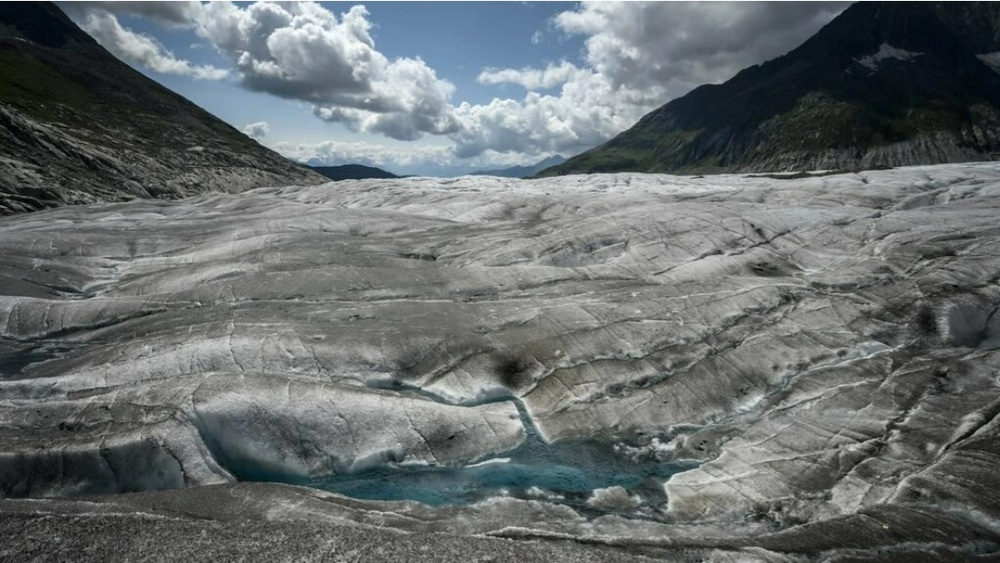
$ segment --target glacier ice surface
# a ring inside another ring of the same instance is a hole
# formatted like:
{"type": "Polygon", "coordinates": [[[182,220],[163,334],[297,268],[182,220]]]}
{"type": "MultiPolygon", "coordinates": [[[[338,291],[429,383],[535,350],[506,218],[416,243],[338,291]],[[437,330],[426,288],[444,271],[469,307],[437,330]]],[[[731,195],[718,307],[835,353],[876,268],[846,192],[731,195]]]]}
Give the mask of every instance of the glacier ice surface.
{"type": "Polygon", "coordinates": [[[853,527],[859,513],[901,522],[923,517],[997,531],[1000,391],[1000,164],[982,163],[784,178],[615,174],[524,181],[482,177],[351,181],[310,187],[262,188],[239,195],[211,194],[174,202],[145,201],[60,208],[0,220],[0,496],[43,497],[164,490],[179,492],[216,484],[247,492],[245,481],[283,482],[353,495],[394,513],[449,522],[470,533],[648,535],[678,525],[777,531],[834,522],[853,527]]]}

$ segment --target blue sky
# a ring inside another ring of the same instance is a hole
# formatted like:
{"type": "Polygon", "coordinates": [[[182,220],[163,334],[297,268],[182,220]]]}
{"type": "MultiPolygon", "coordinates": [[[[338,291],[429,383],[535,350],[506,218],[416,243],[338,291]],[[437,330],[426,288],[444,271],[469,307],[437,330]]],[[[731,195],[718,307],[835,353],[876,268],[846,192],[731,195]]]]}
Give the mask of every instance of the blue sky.
{"type": "Polygon", "coordinates": [[[486,168],[532,163],[559,152],[568,156],[595,146],[630,126],[643,114],[705,82],[722,82],[744,67],[781,55],[804,41],[845,7],[845,3],[609,3],[515,2],[234,3],[78,2],[60,4],[73,19],[117,57],[288,157],[319,164],[366,163],[404,174],[453,175],[486,168]]]}

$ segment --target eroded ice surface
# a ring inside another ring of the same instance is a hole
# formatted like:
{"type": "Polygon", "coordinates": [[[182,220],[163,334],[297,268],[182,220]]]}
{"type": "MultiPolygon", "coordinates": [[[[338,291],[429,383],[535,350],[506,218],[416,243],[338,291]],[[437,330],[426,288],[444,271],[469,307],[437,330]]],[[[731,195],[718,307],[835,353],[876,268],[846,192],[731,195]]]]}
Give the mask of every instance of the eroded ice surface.
{"type": "Polygon", "coordinates": [[[1000,515],[997,481],[1000,343],[1000,165],[969,164],[782,179],[746,176],[694,178],[635,174],[576,176],[533,181],[481,178],[360,181],[206,196],[171,203],[150,201],[51,210],[0,220],[0,487],[3,496],[48,496],[177,488],[253,479],[306,484],[367,498],[411,499],[490,512],[501,498],[555,511],[531,525],[556,527],[601,513],[673,522],[723,522],[778,527],[842,517],[880,506],[933,506],[990,527],[1000,515]]]}

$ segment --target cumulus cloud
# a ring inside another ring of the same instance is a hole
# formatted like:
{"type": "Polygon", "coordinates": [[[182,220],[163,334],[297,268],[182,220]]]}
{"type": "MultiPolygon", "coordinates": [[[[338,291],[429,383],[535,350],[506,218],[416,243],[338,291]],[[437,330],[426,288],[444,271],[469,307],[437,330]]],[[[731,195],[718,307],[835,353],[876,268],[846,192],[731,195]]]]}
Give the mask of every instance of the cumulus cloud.
{"type": "Polygon", "coordinates": [[[257,122],[246,125],[242,130],[245,134],[254,139],[261,139],[265,137],[269,131],[269,125],[265,120],[260,122],[257,122]]]}
{"type": "Polygon", "coordinates": [[[209,65],[196,65],[186,60],[177,58],[151,37],[133,32],[122,27],[115,16],[103,10],[92,10],[79,23],[81,27],[97,40],[100,44],[118,57],[130,63],[141,65],[158,73],[192,77],[197,79],[218,80],[228,76],[229,71],[209,65]]]}
{"type": "Polygon", "coordinates": [[[450,98],[455,90],[451,83],[437,77],[435,71],[418,58],[398,58],[391,60],[377,50],[371,35],[367,9],[357,4],[339,17],[316,3],[256,3],[244,8],[227,2],[213,2],[204,7],[198,20],[200,33],[213,42],[219,52],[232,61],[247,88],[287,98],[312,102],[315,115],[325,120],[340,122],[357,131],[382,134],[399,140],[416,140],[426,133],[441,135],[456,132],[460,127],[453,114],[450,98]]]}
{"type": "Polygon", "coordinates": [[[517,70],[513,69],[504,69],[488,68],[479,74],[476,81],[483,84],[494,84],[511,83],[518,84],[530,90],[547,89],[553,88],[571,80],[581,71],[574,65],[564,61],[557,65],[549,65],[543,69],[525,68],[517,70]]]}
{"type": "Polygon", "coordinates": [[[574,10],[561,13],[555,17],[555,26],[566,34],[586,36],[586,60],[590,68],[609,79],[614,86],[627,85],[634,88],[661,88],[669,97],[677,97],[701,83],[723,81],[743,68],[781,55],[800,44],[846,7],[849,2],[688,2],[652,3],[586,2],[574,10]]]}
{"type": "Polygon", "coordinates": [[[502,152],[547,152],[574,153],[601,143],[631,125],[660,101],[655,94],[622,87],[615,88],[601,75],[585,70],[578,70],[571,80],[565,83],[557,94],[545,95],[530,90],[522,100],[506,99],[493,99],[489,104],[471,105],[463,102],[456,110],[464,128],[451,136],[458,157],[471,157],[490,149],[502,152]]]}

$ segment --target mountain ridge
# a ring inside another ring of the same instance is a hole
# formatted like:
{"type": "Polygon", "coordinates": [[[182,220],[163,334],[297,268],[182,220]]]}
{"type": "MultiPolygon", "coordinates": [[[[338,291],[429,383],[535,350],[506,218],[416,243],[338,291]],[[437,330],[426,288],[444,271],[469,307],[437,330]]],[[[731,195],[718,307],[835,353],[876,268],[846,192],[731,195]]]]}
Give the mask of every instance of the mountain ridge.
{"type": "Polygon", "coordinates": [[[556,154],[548,157],[534,164],[525,166],[514,166],[498,169],[493,169],[477,171],[468,174],[474,176],[494,176],[512,178],[525,178],[533,176],[538,173],[547,168],[561,164],[567,160],[561,155],[556,154]]]}
{"type": "Polygon", "coordinates": [[[398,175],[379,168],[360,164],[346,164],[335,166],[308,166],[313,170],[331,180],[335,181],[365,179],[392,179],[401,178],[398,175]]]}
{"type": "Polygon", "coordinates": [[[780,57],[744,69],[723,84],[703,85],[647,114],[629,129],[604,144],[543,172],[541,176],[575,173],[627,171],[689,173],[782,171],[818,169],[853,169],[994,159],[1000,156],[1000,75],[982,58],[1000,50],[1000,6],[987,3],[952,5],[908,3],[855,3],[799,47],[780,57]]]}

